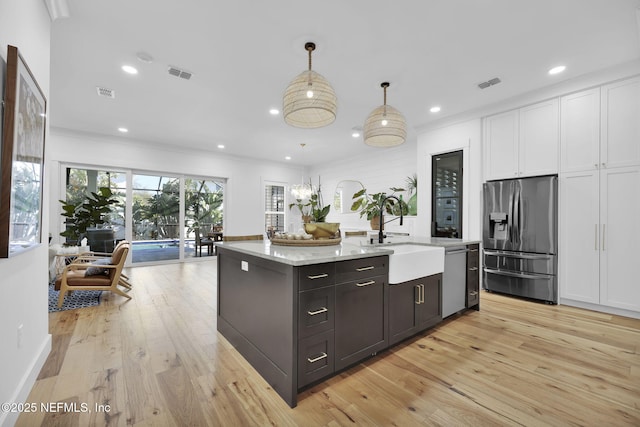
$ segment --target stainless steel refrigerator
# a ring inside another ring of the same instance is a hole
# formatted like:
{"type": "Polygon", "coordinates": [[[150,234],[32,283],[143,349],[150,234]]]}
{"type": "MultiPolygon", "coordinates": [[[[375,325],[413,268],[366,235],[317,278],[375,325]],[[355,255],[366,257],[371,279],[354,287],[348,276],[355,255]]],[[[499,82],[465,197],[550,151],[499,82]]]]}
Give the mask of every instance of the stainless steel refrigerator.
{"type": "Polygon", "coordinates": [[[484,193],[483,228],[483,286],[486,290],[540,300],[556,304],[558,300],[557,279],[557,252],[558,180],[557,176],[542,176],[536,177],[485,182],[483,187],[484,193]]]}

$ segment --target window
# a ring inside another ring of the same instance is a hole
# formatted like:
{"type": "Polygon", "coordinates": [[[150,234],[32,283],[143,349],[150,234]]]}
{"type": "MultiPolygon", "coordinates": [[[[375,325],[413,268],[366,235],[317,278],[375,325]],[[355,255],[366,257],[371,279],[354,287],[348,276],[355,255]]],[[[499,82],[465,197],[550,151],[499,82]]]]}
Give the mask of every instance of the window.
{"type": "Polygon", "coordinates": [[[463,182],[462,178],[463,168],[463,150],[432,156],[432,219],[431,236],[435,237],[462,238],[462,198],[463,182]]]}
{"type": "Polygon", "coordinates": [[[269,236],[276,232],[285,232],[285,189],[284,185],[272,184],[267,184],[265,187],[265,230],[269,236]]]}
{"type": "MultiPolygon", "coordinates": [[[[109,171],[68,167],[66,171],[65,183],[66,201],[76,205],[82,202],[88,194],[98,191],[99,188],[104,187],[111,189],[114,198],[118,200],[117,204],[112,206],[111,212],[107,216],[106,223],[111,225],[115,236],[116,241],[125,239],[126,191],[127,187],[126,182],[126,172],[109,171]]],[[[77,242],[68,241],[71,245],[77,242]]]]}

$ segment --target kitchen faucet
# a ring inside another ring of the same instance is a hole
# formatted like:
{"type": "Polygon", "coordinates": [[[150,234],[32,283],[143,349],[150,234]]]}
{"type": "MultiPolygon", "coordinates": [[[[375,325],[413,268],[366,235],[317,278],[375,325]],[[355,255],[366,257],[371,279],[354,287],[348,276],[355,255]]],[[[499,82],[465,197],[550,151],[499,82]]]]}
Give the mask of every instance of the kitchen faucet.
{"type": "MultiPolygon", "coordinates": [[[[384,218],[385,202],[389,199],[394,199],[398,201],[400,208],[400,225],[403,226],[403,214],[402,201],[402,197],[399,198],[395,196],[386,196],[382,201],[380,205],[380,211],[379,215],[380,219],[378,241],[380,244],[384,243],[384,238],[385,236],[383,232],[383,227],[385,223],[384,218]]],[[[389,222],[395,220],[394,218],[388,221],[389,222]]]]}

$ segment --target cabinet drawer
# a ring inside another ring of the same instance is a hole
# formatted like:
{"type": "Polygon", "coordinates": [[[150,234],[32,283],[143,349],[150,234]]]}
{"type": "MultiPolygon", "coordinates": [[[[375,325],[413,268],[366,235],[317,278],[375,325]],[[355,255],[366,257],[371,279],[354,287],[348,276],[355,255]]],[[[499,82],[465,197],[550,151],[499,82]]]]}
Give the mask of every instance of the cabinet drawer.
{"type": "Polygon", "coordinates": [[[299,290],[302,291],[321,287],[331,285],[335,283],[335,263],[326,263],[322,264],[317,264],[305,266],[299,268],[299,290]]]}
{"type": "Polygon", "coordinates": [[[307,337],[334,328],[335,309],[335,286],[330,286],[322,288],[299,293],[299,313],[298,317],[299,321],[298,335],[301,338],[307,337]]]}
{"type": "Polygon", "coordinates": [[[300,340],[298,346],[298,388],[302,387],[333,373],[334,369],[334,330],[329,330],[322,333],[300,340]]]}
{"type": "Polygon", "coordinates": [[[468,245],[469,252],[467,254],[467,268],[469,269],[474,267],[477,268],[479,267],[479,247],[478,243],[473,245],[468,245]]]}
{"type": "Polygon", "coordinates": [[[356,281],[365,278],[382,275],[387,275],[388,269],[388,256],[378,256],[380,257],[375,257],[336,262],[336,283],[343,283],[351,281],[356,281]]]}
{"type": "Polygon", "coordinates": [[[477,305],[479,301],[479,269],[471,270],[470,268],[467,272],[467,308],[477,305]]]}

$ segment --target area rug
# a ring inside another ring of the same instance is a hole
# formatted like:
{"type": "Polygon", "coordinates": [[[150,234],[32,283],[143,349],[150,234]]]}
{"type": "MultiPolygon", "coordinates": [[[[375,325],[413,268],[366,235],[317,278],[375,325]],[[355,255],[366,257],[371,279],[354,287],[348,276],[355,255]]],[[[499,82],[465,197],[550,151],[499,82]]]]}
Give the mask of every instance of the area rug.
{"type": "Polygon", "coordinates": [[[49,285],[48,304],[49,312],[56,312],[99,305],[102,291],[86,290],[88,291],[77,291],[66,295],[63,305],[60,308],[57,306],[58,302],[59,291],[54,290],[54,285],[49,285]]]}

